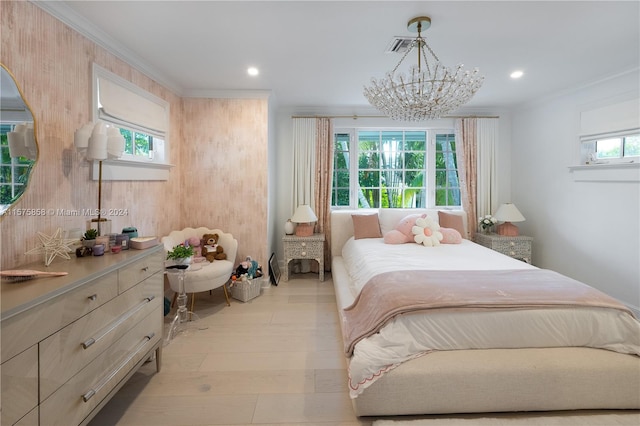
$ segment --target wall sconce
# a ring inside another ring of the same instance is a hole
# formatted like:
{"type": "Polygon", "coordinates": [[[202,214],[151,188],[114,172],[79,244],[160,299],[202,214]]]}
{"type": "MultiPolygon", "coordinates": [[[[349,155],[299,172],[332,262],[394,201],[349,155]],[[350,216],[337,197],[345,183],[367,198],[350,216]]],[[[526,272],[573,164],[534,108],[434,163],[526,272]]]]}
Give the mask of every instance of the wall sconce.
{"type": "Polygon", "coordinates": [[[35,141],[34,130],[33,123],[23,123],[15,126],[14,131],[7,133],[10,157],[23,157],[31,160],[35,160],[37,156],[37,149],[35,141]]]}
{"type": "Polygon", "coordinates": [[[524,217],[514,204],[510,203],[505,203],[500,206],[494,216],[499,221],[503,221],[504,223],[497,226],[497,234],[507,236],[518,236],[519,232],[518,227],[510,222],[518,222],[525,221],[524,217]]]}
{"type": "Polygon", "coordinates": [[[119,158],[124,152],[125,141],[118,128],[106,124],[102,122],[86,124],[77,130],[74,135],[74,144],[77,150],[84,155],[88,161],[99,161],[98,188],[98,217],[90,220],[97,225],[98,235],[104,235],[110,233],[110,223],[106,218],[102,218],[101,202],[102,172],[102,164],[103,160],[119,158]]]}
{"type": "Polygon", "coordinates": [[[318,220],[315,214],[309,205],[299,205],[290,221],[297,223],[295,234],[297,236],[309,236],[313,235],[314,231],[314,224],[311,222],[315,222],[318,220]]]}

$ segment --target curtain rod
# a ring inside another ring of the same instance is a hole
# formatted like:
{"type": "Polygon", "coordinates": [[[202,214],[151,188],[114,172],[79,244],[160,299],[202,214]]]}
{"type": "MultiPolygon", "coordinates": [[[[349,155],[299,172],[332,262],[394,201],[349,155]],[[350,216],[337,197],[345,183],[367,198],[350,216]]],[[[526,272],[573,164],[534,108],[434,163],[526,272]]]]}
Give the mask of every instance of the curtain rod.
{"type": "MultiPolygon", "coordinates": [[[[291,117],[292,119],[297,118],[351,118],[355,120],[359,118],[390,118],[383,115],[292,115],[291,117]]],[[[450,116],[444,116],[440,118],[451,118],[455,119],[460,118],[500,118],[500,116],[485,116],[479,115],[457,116],[454,115],[450,116]]]]}

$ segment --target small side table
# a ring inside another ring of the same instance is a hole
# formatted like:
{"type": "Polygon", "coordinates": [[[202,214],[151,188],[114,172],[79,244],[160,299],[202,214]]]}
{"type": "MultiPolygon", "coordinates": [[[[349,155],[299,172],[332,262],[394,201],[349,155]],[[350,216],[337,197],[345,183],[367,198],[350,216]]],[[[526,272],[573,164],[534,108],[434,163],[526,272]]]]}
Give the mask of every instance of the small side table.
{"type": "Polygon", "coordinates": [[[283,237],[284,258],[284,280],[288,282],[289,274],[289,262],[295,259],[315,259],[319,265],[319,280],[324,282],[324,248],[325,234],[314,234],[307,237],[303,237],[292,235],[287,235],[283,237]]]}
{"type": "Polygon", "coordinates": [[[524,261],[530,264],[532,263],[532,244],[533,238],[524,235],[514,236],[505,236],[494,233],[476,233],[474,236],[474,241],[481,245],[516,259],[524,261]]]}

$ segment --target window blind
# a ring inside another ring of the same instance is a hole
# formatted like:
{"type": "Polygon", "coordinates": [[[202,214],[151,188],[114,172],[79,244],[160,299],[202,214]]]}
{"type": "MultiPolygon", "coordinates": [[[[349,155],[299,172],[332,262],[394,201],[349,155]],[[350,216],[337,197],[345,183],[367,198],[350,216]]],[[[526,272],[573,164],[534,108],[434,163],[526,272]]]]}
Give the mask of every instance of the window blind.
{"type": "Polygon", "coordinates": [[[115,81],[102,77],[98,77],[99,118],[113,123],[120,126],[126,127],[159,137],[164,137],[167,129],[167,112],[166,107],[143,95],[135,92],[115,81]]]}
{"type": "Polygon", "coordinates": [[[627,134],[633,131],[640,129],[640,99],[633,99],[627,101],[621,102],[590,110],[582,111],[580,115],[580,141],[585,142],[600,139],[604,136],[609,136],[613,137],[627,134]]]}

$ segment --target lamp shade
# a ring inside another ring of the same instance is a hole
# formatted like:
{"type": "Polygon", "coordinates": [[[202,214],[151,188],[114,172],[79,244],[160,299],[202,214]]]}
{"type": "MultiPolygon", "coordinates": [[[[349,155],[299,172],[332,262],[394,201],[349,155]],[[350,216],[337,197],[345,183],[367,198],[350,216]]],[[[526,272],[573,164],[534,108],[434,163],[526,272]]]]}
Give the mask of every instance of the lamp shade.
{"type": "Polygon", "coordinates": [[[317,217],[309,205],[299,205],[291,219],[292,222],[299,223],[308,223],[317,221],[317,217]]]}
{"type": "Polygon", "coordinates": [[[87,152],[85,157],[90,160],[103,160],[107,159],[107,127],[103,122],[98,122],[93,128],[92,133],[89,139],[87,152]]]}
{"type": "Polygon", "coordinates": [[[297,223],[295,231],[296,236],[303,237],[308,237],[313,235],[314,229],[314,225],[311,224],[311,222],[316,222],[317,218],[315,214],[309,205],[299,205],[290,221],[297,223]]]}
{"type": "Polygon", "coordinates": [[[510,203],[505,203],[500,206],[494,216],[498,221],[511,222],[518,222],[525,221],[524,217],[514,204],[510,203]]]}
{"type": "Polygon", "coordinates": [[[7,132],[7,137],[10,157],[22,157],[35,160],[37,156],[37,147],[35,141],[34,129],[32,123],[23,123],[15,126],[14,131],[10,132],[7,132]]]}

